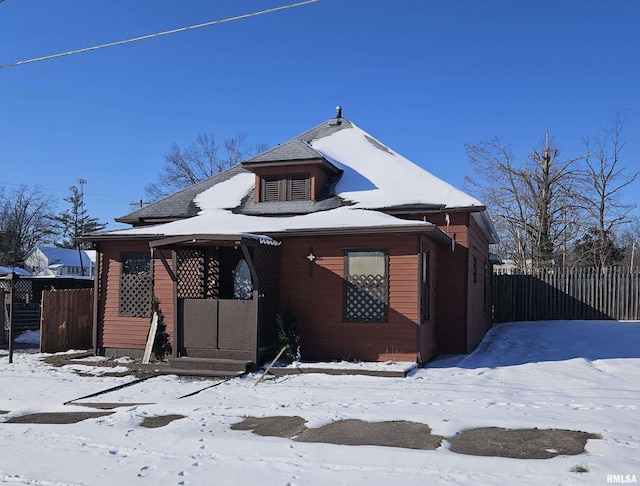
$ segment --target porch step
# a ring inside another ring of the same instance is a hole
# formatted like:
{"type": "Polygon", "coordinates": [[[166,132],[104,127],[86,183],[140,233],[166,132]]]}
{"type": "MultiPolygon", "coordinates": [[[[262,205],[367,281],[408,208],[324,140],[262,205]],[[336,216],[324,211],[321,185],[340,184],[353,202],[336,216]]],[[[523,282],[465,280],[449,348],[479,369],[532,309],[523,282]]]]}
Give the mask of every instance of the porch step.
{"type": "Polygon", "coordinates": [[[171,367],[161,370],[157,370],[158,374],[167,375],[189,376],[196,377],[221,378],[232,378],[242,376],[245,372],[220,371],[204,370],[183,369],[170,368],[171,367]]]}
{"type": "Polygon", "coordinates": [[[212,358],[182,357],[177,358],[171,358],[169,361],[169,372],[178,374],[178,371],[185,372],[200,372],[219,373],[214,376],[234,376],[245,373],[250,370],[252,365],[251,361],[230,359],[212,358]]]}
{"type": "Polygon", "coordinates": [[[196,348],[191,347],[186,351],[181,351],[180,353],[182,357],[178,359],[189,358],[200,358],[211,359],[247,361],[253,361],[255,353],[247,350],[226,350],[222,349],[196,348]]]}

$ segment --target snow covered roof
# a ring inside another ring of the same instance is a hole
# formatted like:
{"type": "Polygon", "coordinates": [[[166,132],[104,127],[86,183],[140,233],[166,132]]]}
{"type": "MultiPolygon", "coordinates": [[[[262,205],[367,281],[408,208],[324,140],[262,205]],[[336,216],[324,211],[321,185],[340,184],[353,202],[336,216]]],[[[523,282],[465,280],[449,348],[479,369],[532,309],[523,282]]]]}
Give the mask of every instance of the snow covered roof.
{"type": "Polygon", "coordinates": [[[168,221],[195,216],[199,212],[200,208],[193,202],[195,197],[202,192],[218,183],[229,179],[240,173],[249,173],[240,164],[225,171],[208,178],[187,188],[159,200],[138,210],[116,219],[116,221],[124,223],[134,224],[141,221],[158,220],[168,221]]]}
{"type": "MultiPolygon", "coordinates": [[[[78,249],[73,249],[50,247],[38,245],[25,256],[25,260],[29,258],[30,255],[37,251],[41,252],[46,258],[48,263],[48,267],[53,268],[63,266],[80,266],[80,261],[78,249]]],[[[95,256],[91,257],[84,249],[80,253],[82,256],[82,264],[87,267],[95,260],[95,256]]],[[[95,251],[92,250],[92,254],[95,255],[95,251]]]]}
{"type": "Polygon", "coordinates": [[[422,211],[463,209],[480,213],[481,226],[491,242],[495,239],[491,224],[481,203],[476,199],[435,176],[392,150],[353,123],[338,117],[325,122],[283,144],[247,160],[242,164],[130,214],[117,219],[121,222],[148,224],[140,227],[108,232],[109,235],[157,235],[172,236],[208,232],[218,234],[239,234],[248,232],[260,234],[281,233],[319,229],[398,228],[429,228],[432,224],[422,221],[403,219],[387,214],[392,211],[422,211]],[[264,203],[254,203],[255,174],[247,170],[255,166],[263,167],[272,164],[292,163],[303,160],[319,160],[336,173],[319,200],[264,203]],[[148,223],[160,223],[153,227],[148,223]]]}
{"type": "Polygon", "coordinates": [[[368,209],[379,209],[410,205],[422,205],[430,207],[453,208],[484,207],[479,201],[462,191],[443,181],[387,147],[360,128],[352,124],[352,128],[338,131],[328,136],[311,141],[310,145],[344,172],[336,187],[336,194],[345,199],[355,203],[355,208],[368,209]]]}
{"type": "Polygon", "coordinates": [[[0,266],[0,276],[5,276],[11,274],[12,272],[18,275],[23,276],[29,276],[30,274],[29,272],[21,268],[17,267],[0,266]]]}

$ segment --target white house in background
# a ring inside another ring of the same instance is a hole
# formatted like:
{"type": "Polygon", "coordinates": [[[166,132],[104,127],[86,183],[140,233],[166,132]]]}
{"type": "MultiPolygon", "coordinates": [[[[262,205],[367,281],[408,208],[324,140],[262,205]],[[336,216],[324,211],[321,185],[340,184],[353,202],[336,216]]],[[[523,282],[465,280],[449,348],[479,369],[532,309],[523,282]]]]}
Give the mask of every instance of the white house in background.
{"type": "Polygon", "coordinates": [[[78,277],[93,278],[95,274],[95,250],[82,250],[61,248],[42,246],[38,245],[28,252],[24,259],[24,268],[31,276],[51,276],[78,277]]]}

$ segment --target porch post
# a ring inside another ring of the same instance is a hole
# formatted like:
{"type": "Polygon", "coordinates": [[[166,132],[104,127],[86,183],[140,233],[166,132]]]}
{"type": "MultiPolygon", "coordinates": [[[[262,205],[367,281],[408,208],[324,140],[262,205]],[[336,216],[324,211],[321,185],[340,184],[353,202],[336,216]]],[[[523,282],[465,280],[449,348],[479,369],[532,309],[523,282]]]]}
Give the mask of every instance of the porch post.
{"type": "Polygon", "coordinates": [[[173,288],[173,335],[172,358],[178,358],[179,352],[178,348],[179,338],[178,332],[179,332],[178,318],[179,314],[178,307],[178,290],[177,267],[177,253],[175,250],[171,250],[172,254],[173,270],[174,270],[173,274],[175,278],[172,280],[173,288]]]}
{"type": "Polygon", "coordinates": [[[254,290],[260,290],[260,285],[259,278],[255,267],[254,262],[249,252],[248,247],[245,241],[241,241],[240,244],[242,250],[246,261],[248,265],[252,278],[255,283],[254,290]]]}

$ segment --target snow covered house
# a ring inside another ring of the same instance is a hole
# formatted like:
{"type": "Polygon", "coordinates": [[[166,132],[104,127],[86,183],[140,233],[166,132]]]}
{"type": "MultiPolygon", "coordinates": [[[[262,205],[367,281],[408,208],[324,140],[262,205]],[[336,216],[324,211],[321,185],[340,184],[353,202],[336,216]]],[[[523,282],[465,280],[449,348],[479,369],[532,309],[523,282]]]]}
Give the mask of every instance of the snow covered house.
{"type": "Polygon", "coordinates": [[[208,179],[118,219],[133,227],[87,236],[98,251],[97,307],[94,334],[96,352],[109,354],[142,353],[148,333],[152,293],[158,298],[173,345],[175,361],[234,359],[255,366],[277,353],[276,315],[289,311],[297,320],[301,337],[301,355],[303,360],[330,360],[334,359],[426,361],[439,352],[470,352],[491,325],[491,264],[488,245],[498,241],[485,207],[477,200],[412,163],[346,119],[338,109],[337,116],[288,141],[208,179]]]}
{"type": "Polygon", "coordinates": [[[59,277],[87,277],[92,278],[95,274],[95,250],[82,250],[52,247],[37,245],[25,255],[24,262],[24,269],[32,276],[59,277]]]}

